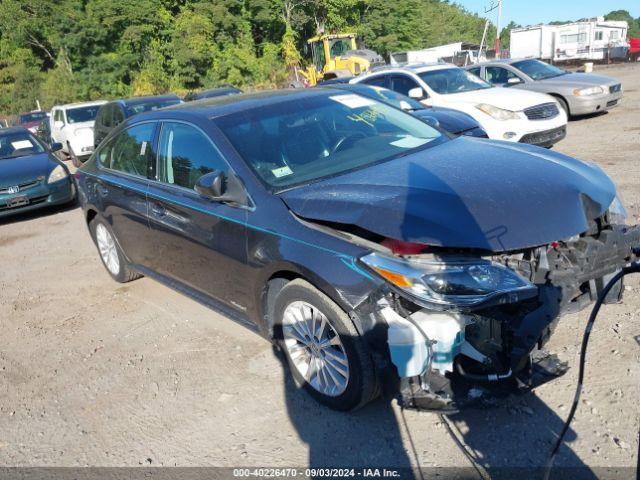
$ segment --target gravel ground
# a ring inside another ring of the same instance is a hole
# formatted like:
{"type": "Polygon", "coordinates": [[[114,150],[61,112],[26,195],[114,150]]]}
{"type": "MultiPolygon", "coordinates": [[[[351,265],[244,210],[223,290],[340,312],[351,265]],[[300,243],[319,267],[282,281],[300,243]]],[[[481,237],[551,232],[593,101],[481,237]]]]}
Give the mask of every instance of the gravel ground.
{"type": "MultiPolygon", "coordinates": [[[[59,209],[0,222],[0,328],[0,466],[337,466],[470,466],[470,462],[441,418],[433,413],[403,412],[390,399],[379,401],[353,414],[341,414],[324,409],[296,390],[267,342],[214,312],[147,278],[123,286],[113,282],[103,269],[78,209],[59,209]]],[[[640,347],[633,338],[640,333],[640,283],[635,278],[628,283],[625,303],[604,308],[591,339],[585,389],[567,444],[556,463],[564,466],[629,467],[625,474],[632,478],[638,450],[640,379],[640,347]]],[[[588,311],[563,318],[548,347],[573,367],[567,375],[526,397],[514,399],[492,410],[470,411],[447,420],[476,461],[488,467],[526,467],[543,465],[571,404],[577,372],[578,348],[588,311]]],[[[607,114],[571,121],[567,138],[556,149],[599,164],[617,181],[633,216],[640,214],[640,64],[598,69],[623,81],[625,96],[621,106],[607,114]]]]}

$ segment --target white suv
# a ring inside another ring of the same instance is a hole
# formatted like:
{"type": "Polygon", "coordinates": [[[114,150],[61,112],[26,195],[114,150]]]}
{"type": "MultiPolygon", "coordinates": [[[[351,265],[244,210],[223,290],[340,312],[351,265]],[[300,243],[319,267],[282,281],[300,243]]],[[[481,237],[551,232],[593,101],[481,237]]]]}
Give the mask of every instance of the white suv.
{"type": "Polygon", "coordinates": [[[94,146],[93,129],[95,119],[99,108],[107,101],[96,101],[92,102],[80,103],[55,106],[51,110],[50,123],[52,142],[62,143],[62,151],[72,159],[74,165],[78,166],[92,154],[94,146]]]}
{"type": "Polygon", "coordinates": [[[387,88],[419,100],[425,105],[447,107],[467,113],[477,120],[491,139],[528,143],[548,147],[563,139],[566,135],[567,115],[554,98],[545,94],[513,89],[497,88],[459,67],[449,64],[438,63],[399,67],[383,67],[370,73],[356,77],[350,83],[363,83],[387,88]]]}

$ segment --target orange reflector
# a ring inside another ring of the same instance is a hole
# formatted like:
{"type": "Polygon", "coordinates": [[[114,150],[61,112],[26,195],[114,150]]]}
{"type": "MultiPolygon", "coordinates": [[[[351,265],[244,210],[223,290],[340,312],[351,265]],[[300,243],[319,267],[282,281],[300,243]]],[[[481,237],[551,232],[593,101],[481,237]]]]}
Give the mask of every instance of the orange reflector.
{"type": "Polygon", "coordinates": [[[376,267],[373,267],[375,271],[395,285],[399,287],[413,287],[413,282],[408,278],[403,275],[376,267]]]}

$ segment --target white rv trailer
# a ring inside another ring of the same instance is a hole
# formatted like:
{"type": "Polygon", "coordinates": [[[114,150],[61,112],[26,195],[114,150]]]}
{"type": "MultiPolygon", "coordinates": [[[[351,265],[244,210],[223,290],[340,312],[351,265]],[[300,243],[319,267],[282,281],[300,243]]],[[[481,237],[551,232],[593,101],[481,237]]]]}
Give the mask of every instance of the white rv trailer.
{"type": "Polygon", "coordinates": [[[510,58],[536,58],[558,62],[577,59],[594,60],[622,57],[626,51],[628,26],[627,21],[605,21],[603,17],[560,25],[541,25],[512,29],[510,33],[510,58]]]}

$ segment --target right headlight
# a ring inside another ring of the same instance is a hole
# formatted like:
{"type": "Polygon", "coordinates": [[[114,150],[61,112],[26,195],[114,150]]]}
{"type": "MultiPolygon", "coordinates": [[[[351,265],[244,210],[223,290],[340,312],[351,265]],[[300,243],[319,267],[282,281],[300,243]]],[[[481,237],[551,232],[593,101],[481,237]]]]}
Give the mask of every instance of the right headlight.
{"type": "Polygon", "coordinates": [[[608,212],[609,222],[612,224],[624,225],[628,223],[627,222],[628,217],[627,212],[618,193],[614,199],[612,203],[609,208],[608,212]]]}
{"type": "Polygon", "coordinates": [[[483,103],[476,105],[476,108],[489,115],[493,118],[497,120],[503,121],[510,120],[514,120],[521,119],[517,112],[500,108],[493,105],[483,103]]]}
{"type": "Polygon", "coordinates": [[[420,301],[445,307],[472,307],[494,299],[500,303],[509,303],[533,296],[537,293],[537,287],[507,267],[484,259],[469,259],[453,258],[449,260],[435,259],[399,258],[376,253],[372,253],[360,258],[365,265],[399,290],[420,301]]]}

